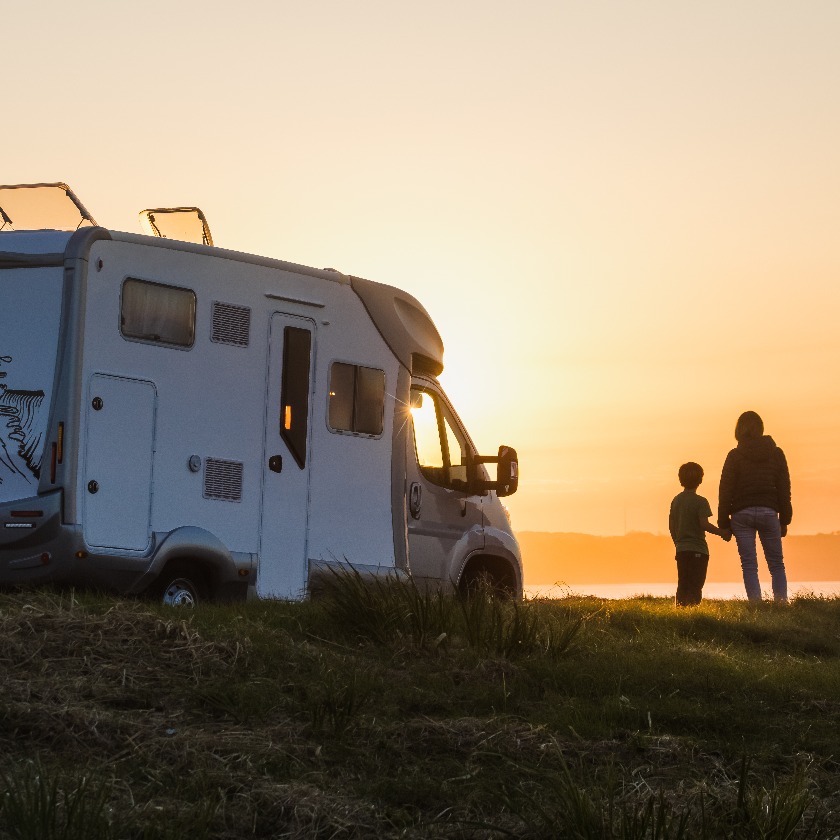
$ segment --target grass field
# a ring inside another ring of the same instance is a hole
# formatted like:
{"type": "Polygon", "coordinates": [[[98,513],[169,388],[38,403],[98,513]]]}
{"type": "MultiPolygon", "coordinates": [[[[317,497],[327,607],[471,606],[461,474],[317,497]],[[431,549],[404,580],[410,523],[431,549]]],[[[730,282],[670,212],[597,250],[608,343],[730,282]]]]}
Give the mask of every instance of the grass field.
{"type": "Polygon", "coordinates": [[[500,602],[481,595],[468,601],[424,594],[408,584],[366,587],[350,576],[322,597],[305,603],[251,603],[183,611],[76,592],[0,593],[0,837],[46,840],[190,838],[606,838],[669,840],[673,838],[826,838],[840,837],[840,599],[797,599],[788,606],[715,601],[679,612],[665,599],[500,602]]]}

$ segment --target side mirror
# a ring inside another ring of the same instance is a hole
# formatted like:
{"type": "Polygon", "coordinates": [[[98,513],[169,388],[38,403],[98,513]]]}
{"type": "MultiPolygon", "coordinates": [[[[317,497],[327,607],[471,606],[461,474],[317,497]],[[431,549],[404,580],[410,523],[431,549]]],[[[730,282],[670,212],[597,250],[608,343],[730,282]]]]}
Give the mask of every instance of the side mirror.
{"type": "Polygon", "coordinates": [[[504,446],[500,446],[498,452],[496,492],[499,497],[513,495],[518,490],[518,456],[516,450],[511,447],[504,446]]]}
{"type": "Polygon", "coordinates": [[[492,489],[501,497],[512,495],[518,488],[518,458],[515,448],[500,445],[497,456],[475,456],[471,458],[468,466],[469,484],[470,493],[483,494],[492,489]],[[497,463],[496,481],[489,481],[478,477],[477,465],[486,463],[497,463]]]}

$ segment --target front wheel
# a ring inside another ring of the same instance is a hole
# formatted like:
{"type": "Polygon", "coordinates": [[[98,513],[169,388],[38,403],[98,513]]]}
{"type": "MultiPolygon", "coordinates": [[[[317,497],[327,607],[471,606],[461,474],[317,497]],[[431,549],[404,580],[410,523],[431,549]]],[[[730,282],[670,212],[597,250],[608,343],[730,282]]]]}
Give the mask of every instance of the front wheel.
{"type": "Polygon", "coordinates": [[[458,586],[458,592],[463,597],[487,596],[505,600],[517,597],[516,588],[516,578],[510,565],[504,561],[496,558],[488,558],[474,562],[464,570],[458,586]]]}

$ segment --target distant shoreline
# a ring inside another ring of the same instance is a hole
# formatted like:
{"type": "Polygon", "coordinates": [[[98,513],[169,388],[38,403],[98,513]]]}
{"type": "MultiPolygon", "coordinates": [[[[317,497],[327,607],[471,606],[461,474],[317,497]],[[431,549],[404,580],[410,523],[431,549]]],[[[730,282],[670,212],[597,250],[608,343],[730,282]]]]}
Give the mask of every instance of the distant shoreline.
{"type": "MultiPolygon", "coordinates": [[[[628,599],[639,597],[674,598],[676,586],[676,580],[668,582],[598,583],[525,585],[525,594],[527,598],[539,598],[556,599],[568,597],[593,597],[607,599],[628,599]]],[[[840,580],[826,581],[791,581],[789,583],[789,593],[791,598],[806,596],[830,598],[840,597],[840,580]]],[[[703,589],[703,600],[746,600],[743,581],[709,582],[703,589]]],[[[762,581],[765,599],[772,599],[768,580],[762,581]]]]}
{"type": "MultiPolygon", "coordinates": [[[[516,534],[522,550],[525,586],[549,586],[559,582],[568,586],[611,584],[634,585],[658,584],[675,579],[674,548],[669,535],[633,531],[624,536],[599,536],[581,533],[521,531],[516,534]]],[[[783,544],[789,581],[840,581],[840,534],[833,534],[792,535],[785,538],[783,544]]],[[[709,536],[710,560],[707,582],[724,584],[741,579],[740,565],[734,541],[727,543],[716,537],[709,536]]],[[[760,561],[759,570],[763,585],[768,577],[764,563],[760,561]]]]}

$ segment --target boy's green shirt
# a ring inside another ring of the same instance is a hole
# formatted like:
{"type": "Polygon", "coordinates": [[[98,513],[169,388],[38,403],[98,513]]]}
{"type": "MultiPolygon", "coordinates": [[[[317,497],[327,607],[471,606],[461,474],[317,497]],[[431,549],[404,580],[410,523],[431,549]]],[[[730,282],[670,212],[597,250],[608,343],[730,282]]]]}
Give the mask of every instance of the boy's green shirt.
{"type": "Polygon", "coordinates": [[[708,555],[709,551],[703,526],[701,524],[701,516],[705,522],[712,514],[710,504],[706,498],[690,490],[685,490],[674,498],[671,504],[669,519],[669,529],[677,552],[691,551],[708,555]]]}

